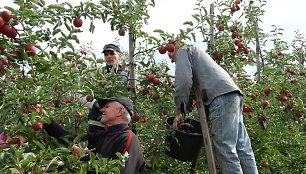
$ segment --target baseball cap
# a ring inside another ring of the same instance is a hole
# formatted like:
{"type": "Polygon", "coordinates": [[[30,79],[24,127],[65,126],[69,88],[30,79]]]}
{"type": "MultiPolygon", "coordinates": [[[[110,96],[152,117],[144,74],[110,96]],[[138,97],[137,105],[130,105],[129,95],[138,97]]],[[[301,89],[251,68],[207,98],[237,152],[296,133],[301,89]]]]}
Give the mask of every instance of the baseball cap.
{"type": "Polygon", "coordinates": [[[133,104],[132,100],[126,97],[122,96],[116,96],[114,97],[106,98],[102,98],[97,100],[98,103],[101,108],[105,106],[108,102],[112,101],[116,101],[122,104],[126,109],[130,115],[131,117],[133,114],[133,104]]]}
{"type": "Polygon", "coordinates": [[[121,53],[121,51],[119,47],[120,46],[118,46],[114,44],[108,44],[104,46],[103,49],[102,53],[104,53],[106,51],[116,51],[121,53]]]}

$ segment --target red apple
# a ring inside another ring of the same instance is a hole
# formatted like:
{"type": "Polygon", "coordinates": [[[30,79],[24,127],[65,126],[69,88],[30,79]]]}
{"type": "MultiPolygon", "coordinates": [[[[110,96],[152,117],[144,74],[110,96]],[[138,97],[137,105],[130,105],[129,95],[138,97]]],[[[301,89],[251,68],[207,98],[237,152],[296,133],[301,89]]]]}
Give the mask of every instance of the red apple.
{"type": "Polygon", "coordinates": [[[7,36],[8,35],[10,34],[11,30],[13,30],[13,27],[12,26],[8,24],[4,24],[0,29],[0,32],[7,36]]]}
{"type": "Polygon", "coordinates": [[[5,58],[2,58],[1,61],[2,65],[7,65],[9,62],[9,60],[5,58]]]}
{"type": "Polygon", "coordinates": [[[244,48],[243,50],[244,54],[249,54],[249,49],[248,48],[244,48]]]}
{"type": "Polygon", "coordinates": [[[2,17],[0,17],[0,29],[4,24],[5,23],[2,17]]]}
{"type": "Polygon", "coordinates": [[[244,104],[243,107],[243,112],[248,113],[249,113],[253,112],[253,108],[244,104]]]}
{"type": "Polygon", "coordinates": [[[241,0],[235,0],[236,5],[237,4],[240,4],[241,2],[241,0]]]}
{"type": "Polygon", "coordinates": [[[138,122],[140,120],[140,116],[138,114],[134,114],[132,118],[134,120],[132,121],[138,122]]]}
{"type": "Polygon", "coordinates": [[[297,74],[294,70],[289,73],[293,76],[297,75],[297,74]]]}
{"type": "Polygon", "coordinates": [[[173,41],[169,42],[169,44],[173,44],[175,46],[175,50],[176,49],[180,48],[180,44],[176,41],[173,41]]]}
{"type": "Polygon", "coordinates": [[[173,52],[175,49],[175,45],[170,43],[169,42],[166,46],[166,50],[169,52],[173,52]]]}
{"type": "Polygon", "coordinates": [[[218,52],[220,53],[217,53],[216,57],[217,55],[217,59],[221,60],[223,57],[223,53],[222,52],[218,52]]]}
{"type": "Polygon", "coordinates": [[[146,79],[148,82],[152,82],[152,84],[155,77],[154,74],[148,74],[146,78],[146,79]]]}
{"type": "Polygon", "coordinates": [[[150,89],[146,87],[142,89],[142,92],[146,93],[144,94],[149,94],[150,93],[150,89]]]}
{"type": "Polygon", "coordinates": [[[253,100],[256,100],[257,96],[254,92],[253,94],[252,92],[251,97],[253,100]]]}
{"type": "Polygon", "coordinates": [[[33,124],[31,128],[35,131],[38,131],[43,128],[43,123],[39,122],[38,122],[34,124],[33,124]]]}
{"type": "Polygon", "coordinates": [[[7,37],[12,38],[16,38],[17,34],[17,32],[15,28],[13,26],[11,30],[7,35],[7,37]]]}
{"type": "Polygon", "coordinates": [[[236,6],[232,6],[231,8],[231,12],[236,12],[237,10],[236,6]]]}
{"type": "Polygon", "coordinates": [[[265,107],[269,106],[269,101],[267,100],[261,100],[261,104],[264,108],[265,107]]]}
{"type": "Polygon", "coordinates": [[[126,30],[124,29],[120,29],[119,31],[118,29],[118,34],[121,36],[125,36],[125,34],[126,30]]]}
{"type": "Polygon", "coordinates": [[[156,78],[154,78],[152,83],[156,86],[160,85],[160,80],[156,78]]]}
{"type": "Polygon", "coordinates": [[[80,28],[82,26],[83,22],[81,18],[77,17],[75,18],[74,18],[73,22],[74,26],[80,28]]]}
{"type": "Polygon", "coordinates": [[[271,88],[269,87],[265,87],[263,90],[263,91],[267,97],[270,93],[271,91],[271,88]]]}
{"type": "Polygon", "coordinates": [[[7,11],[2,11],[1,16],[5,22],[8,22],[12,17],[12,16],[11,12],[7,11]]]}
{"type": "Polygon", "coordinates": [[[279,97],[279,100],[282,102],[286,102],[288,98],[285,96],[283,95],[279,97]]]}
{"type": "Polygon", "coordinates": [[[261,163],[261,167],[266,169],[269,168],[269,163],[266,161],[265,161],[261,163]]]}
{"type": "Polygon", "coordinates": [[[295,104],[287,104],[286,109],[289,110],[293,109],[294,105],[295,104]]]}
{"type": "Polygon", "coordinates": [[[278,56],[282,56],[284,54],[280,51],[277,51],[276,54],[278,56]]]}
{"type": "Polygon", "coordinates": [[[168,51],[167,50],[165,46],[160,46],[159,48],[159,52],[160,54],[164,54],[168,51]]]}
{"type": "Polygon", "coordinates": [[[27,43],[29,44],[26,44],[23,46],[27,55],[29,56],[33,56],[36,55],[36,48],[33,44],[27,43]]]}
{"type": "Polygon", "coordinates": [[[236,5],[235,8],[236,6],[236,11],[239,11],[240,10],[240,6],[236,5]]]}
{"type": "Polygon", "coordinates": [[[303,113],[301,112],[297,112],[296,115],[297,118],[301,118],[303,115],[303,113]]]}
{"type": "Polygon", "coordinates": [[[71,98],[64,98],[63,101],[64,104],[71,103],[73,99],[71,98]]]}
{"type": "Polygon", "coordinates": [[[240,42],[237,44],[238,48],[243,48],[244,46],[245,45],[241,42],[240,42]]]}
{"type": "Polygon", "coordinates": [[[288,81],[293,84],[295,84],[299,81],[295,79],[288,81]]]}
{"type": "Polygon", "coordinates": [[[284,89],[280,91],[280,94],[288,96],[287,95],[291,92],[289,90],[285,89],[284,89]]]}
{"type": "Polygon", "coordinates": [[[215,25],[217,28],[221,25],[221,21],[217,20],[219,21],[216,21],[215,25]]]}
{"type": "Polygon", "coordinates": [[[86,97],[86,101],[88,102],[92,102],[93,100],[93,96],[89,95],[87,96],[86,97]]]}
{"type": "Polygon", "coordinates": [[[238,43],[242,42],[238,39],[235,39],[234,44],[238,46],[238,43]]]}
{"type": "Polygon", "coordinates": [[[212,53],[211,55],[210,53],[210,57],[213,59],[216,59],[216,54],[212,53]]]}

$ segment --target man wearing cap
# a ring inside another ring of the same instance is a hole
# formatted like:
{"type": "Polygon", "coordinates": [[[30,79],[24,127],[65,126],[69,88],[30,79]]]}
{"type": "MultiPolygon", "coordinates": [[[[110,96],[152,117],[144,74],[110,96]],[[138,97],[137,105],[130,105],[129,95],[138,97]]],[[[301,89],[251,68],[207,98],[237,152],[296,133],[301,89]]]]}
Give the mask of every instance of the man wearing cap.
{"type": "MultiPolygon", "coordinates": [[[[125,85],[127,85],[128,78],[128,74],[125,72],[120,64],[121,56],[122,58],[122,53],[118,45],[112,44],[108,44],[103,47],[104,60],[105,58],[106,66],[102,69],[107,73],[108,73],[112,70],[117,74],[121,76],[120,82],[124,84],[125,85]]],[[[81,99],[81,103],[85,104],[89,109],[88,120],[89,127],[88,130],[90,132],[94,132],[97,130],[101,130],[103,127],[100,122],[100,110],[97,105],[96,99],[95,99],[91,102],[87,102],[86,97],[86,96],[81,99]]],[[[89,147],[91,147],[91,144],[89,144],[89,147]]]]}
{"type": "MultiPolygon", "coordinates": [[[[129,157],[124,166],[120,168],[121,174],[134,174],[143,173],[144,165],[144,160],[138,137],[130,130],[128,125],[131,119],[131,115],[133,114],[133,106],[132,102],[129,98],[121,96],[117,96],[115,97],[98,99],[97,102],[100,109],[100,114],[102,114],[101,123],[105,125],[105,129],[93,132],[88,132],[87,138],[90,143],[94,145],[95,151],[93,152],[101,154],[104,157],[110,159],[117,159],[116,153],[119,152],[123,154],[128,151],[129,157]]],[[[62,127],[55,122],[52,122],[52,124],[48,124],[47,127],[43,127],[46,132],[51,135],[53,130],[62,127]]],[[[75,144],[72,149],[72,153],[78,154],[82,149],[75,144]]],[[[66,134],[68,132],[63,132],[63,135],[58,134],[55,138],[58,138],[66,134]]]]}

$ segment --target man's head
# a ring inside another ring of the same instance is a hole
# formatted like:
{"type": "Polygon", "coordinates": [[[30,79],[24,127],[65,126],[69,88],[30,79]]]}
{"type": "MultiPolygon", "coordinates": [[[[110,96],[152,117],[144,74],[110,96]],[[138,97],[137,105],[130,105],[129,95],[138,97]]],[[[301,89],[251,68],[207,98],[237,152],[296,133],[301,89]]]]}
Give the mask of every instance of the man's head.
{"type": "Polygon", "coordinates": [[[109,126],[125,123],[128,124],[130,121],[133,114],[133,105],[132,100],[126,97],[122,96],[117,96],[115,97],[98,99],[98,103],[102,114],[102,118],[101,120],[102,124],[109,126]]]}
{"type": "Polygon", "coordinates": [[[171,62],[175,62],[175,57],[177,49],[181,48],[180,47],[180,44],[178,42],[174,41],[173,42],[169,42],[166,46],[167,52],[168,50],[168,55],[171,60],[171,62]]]}
{"type": "Polygon", "coordinates": [[[171,60],[172,63],[175,62],[175,56],[176,50],[172,52],[168,52],[168,55],[171,60]]]}
{"type": "Polygon", "coordinates": [[[113,44],[108,44],[104,46],[102,53],[104,53],[104,57],[105,59],[106,65],[110,67],[115,66],[115,67],[118,66],[121,59],[122,54],[120,49],[117,45],[113,44]]]}

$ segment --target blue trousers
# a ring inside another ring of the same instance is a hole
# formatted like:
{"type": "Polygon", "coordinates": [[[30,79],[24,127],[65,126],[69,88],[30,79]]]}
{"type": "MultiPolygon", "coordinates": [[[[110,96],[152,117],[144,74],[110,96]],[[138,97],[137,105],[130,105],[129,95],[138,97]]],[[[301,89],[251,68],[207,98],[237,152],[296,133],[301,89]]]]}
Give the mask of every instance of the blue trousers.
{"type": "Polygon", "coordinates": [[[220,165],[221,170],[223,174],[258,174],[256,163],[250,140],[243,122],[242,108],[243,106],[243,96],[236,92],[232,92],[215,98],[209,106],[209,117],[211,124],[212,128],[211,129],[212,139],[215,149],[215,154],[217,161],[220,165]]]}

